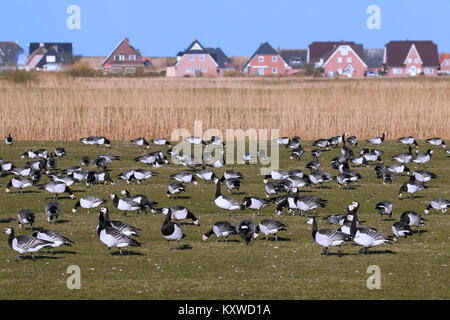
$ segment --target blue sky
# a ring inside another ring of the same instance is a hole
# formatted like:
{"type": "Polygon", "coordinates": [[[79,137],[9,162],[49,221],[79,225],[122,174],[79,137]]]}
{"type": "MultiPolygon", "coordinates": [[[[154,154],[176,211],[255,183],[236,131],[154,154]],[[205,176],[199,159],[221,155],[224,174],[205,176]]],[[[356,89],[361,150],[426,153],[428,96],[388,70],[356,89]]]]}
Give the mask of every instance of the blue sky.
{"type": "Polygon", "coordinates": [[[73,42],[75,53],[85,56],[105,56],[127,35],[132,44],[147,56],[175,56],[177,52],[186,48],[196,36],[204,46],[222,47],[229,56],[250,56],[262,42],[268,41],[274,48],[279,47],[286,49],[305,48],[313,41],[344,40],[362,42],[365,48],[381,48],[390,40],[433,40],[438,46],[439,51],[450,51],[450,0],[318,0],[314,1],[292,0],[176,0],[168,1],[134,0],[24,0],[20,1],[5,1],[0,7],[0,41],[15,40],[28,52],[28,42],[73,42]],[[369,30],[365,24],[369,16],[365,11],[369,5],[378,5],[381,11],[381,30],[369,30]],[[81,29],[69,30],[66,26],[67,15],[66,10],[69,5],[78,5],[81,11],[81,29]]]}

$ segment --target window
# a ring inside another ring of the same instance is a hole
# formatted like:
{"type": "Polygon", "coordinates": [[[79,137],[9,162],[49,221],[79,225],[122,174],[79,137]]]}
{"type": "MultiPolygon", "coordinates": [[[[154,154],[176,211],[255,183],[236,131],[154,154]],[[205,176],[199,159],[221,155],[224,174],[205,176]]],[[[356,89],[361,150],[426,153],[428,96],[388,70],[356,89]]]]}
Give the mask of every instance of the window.
{"type": "Polygon", "coordinates": [[[46,58],[46,62],[51,63],[57,62],[56,61],[56,57],[52,55],[48,55],[46,58]]]}
{"type": "Polygon", "coordinates": [[[414,62],[417,63],[419,63],[419,59],[417,58],[415,58],[414,62]]]}
{"type": "Polygon", "coordinates": [[[205,55],[200,55],[199,58],[200,61],[205,61],[205,55]]]}
{"type": "Polygon", "coordinates": [[[272,62],[277,62],[277,56],[272,56],[272,62]]]}
{"type": "Polygon", "coordinates": [[[347,57],[347,61],[346,59],[347,63],[351,63],[352,61],[352,57],[347,57]]]}
{"type": "Polygon", "coordinates": [[[192,67],[188,66],[187,65],[186,70],[187,73],[191,73],[191,68],[192,67]]]}
{"type": "Polygon", "coordinates": [[[432,74],[433,73],[433,69],[431,68],[425,68],[424,71],[425,74],[432,74]]]}
{"type": "Polygon", "coordinates": [[[340,76],[342,74],[342,70],[340,67],[338,70],[337,68],[337,72],[340,76]]]}
{"type": "Polygon", "coordinates": [[[340,50],[342,55],[347,55],[348,53],[348,46],[344,45],[345,46],[341,46],[341,50],[340,50]]]}
{"type": "Polygon", "coordinates": [[[205,73],[207,73],[208,69],[208,67],[207,66],[203,66],[202,68],[202,72],[205,73]]]}
{"type": "Polygon", "coordinates": [[[337,60],[338,63],[342,63],[343,60],[342,57],[338,57],[337,60]]]}
{"type": "Polygon", "coordinates": [[[114,56],[114,61],[124,61],[125,59],[125,55],[121,55],[123,54],[114,56]]]}
{"type": "Polygon", "coordinates": [[[449,62],[448,58],[445,62],[445,65],[448,66],[449,66],[449,62]]]}
{"type": "Polygon", "coordinates": [[[194,55],[189,55],[189,61],[194,61],[194,55]]]}
{"type": "Polygon", "coordinates": [[[276,68],[272,68],[272,72],[273,74],[277,74],[278,73],[278,69],[276,68]]]}
{"type": "Polygon", "coordinates": [[[408,63],[412,63],[412,59],[410,58],[408,58],[408,63]]]}
{"type": "Polygon", "coordinates": [[[264,56],[258,56],[258,62],[264,62],[264,56]]]}
{"type": "Polygon", "coordinates": [[[402,74],[402,69],[400,68],[394,68],[393,70],[393,74],[402,74]]]}
{"type": "Polygon", "coordinates": [[[129,55],[129,60],[132,61],[136,61],[136,55],[129,55]]]}

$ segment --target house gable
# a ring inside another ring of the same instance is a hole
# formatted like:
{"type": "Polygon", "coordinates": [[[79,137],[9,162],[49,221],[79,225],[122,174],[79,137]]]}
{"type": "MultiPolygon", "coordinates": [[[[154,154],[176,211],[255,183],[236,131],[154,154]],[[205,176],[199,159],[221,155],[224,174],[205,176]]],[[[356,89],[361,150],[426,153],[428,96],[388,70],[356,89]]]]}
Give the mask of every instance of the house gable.
{"type": "Polygon", "coordinates": [[[352,52],[354,57],[355,56],[358,59],[365,68],[367,68],[367,66],[366,64],[358,54],[353,50],[351,46],[347,45],[340,45],[340,46],[336,48],[329,58],[327,59],[323,65],[324,68],[337,54],[339,54],[343,56],[349,56],[348,52],[352,52]]]}

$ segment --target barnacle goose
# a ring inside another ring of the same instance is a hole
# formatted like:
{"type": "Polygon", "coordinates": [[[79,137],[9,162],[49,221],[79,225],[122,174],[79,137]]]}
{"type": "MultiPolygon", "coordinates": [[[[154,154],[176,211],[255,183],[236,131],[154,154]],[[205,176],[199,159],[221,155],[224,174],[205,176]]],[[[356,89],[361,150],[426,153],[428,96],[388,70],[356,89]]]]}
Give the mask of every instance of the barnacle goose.
{"type": "Polygon", "coordinates": [[[450,205],[450,201],[449,199],[441,198],[436,198],[430,201],[425,201],[425,203],[429,203],[429,204],[425,210],[424,213],[427,214],[431,208],[435,209],[437,211],[441,211],[441,213],[446,213],[448,207],[449,209],[450,205]]]}
{"type": "Polygon", "coordinates": [[[382,178],[382,176],[384,172],[386,169],[386,165],[382,163],[379,163],[374,166],[374,171],[376,175],[377,178],[382,178]]]}
{"type": "Polygon", "coordinates": [[[54,199],[57,199],[57,194],[63,193],[67,192],[72,200],[76,198],[75,197],[73,193],[69,187],[63,182],[59,181],[51,181],[47,183],[40,186],[39,185],[39,189],[44,189],[50,193],[54,193],[54,199]]]}
{"type": "Polygon", "coordinates": [[[1,160],[0,162],[1,168],[2,170],[6,171],[10,171],[14,166],[12,162],[8,161],[1,160]]]}
{"type": "Polygon", "coordinates": [[[357,137],[355,136],[351,136],[347,138],[347,141],[349,144],[354,146],[357,147],[358,143],[357,137]]]}
{"type": "Polygon", "coordinates": [[[86,137],[82,138],[79,140],[81,144],[82,143],[88,145],[92,145],[96,144],[96,138],[98,137],[91,136],[90,137],[86,137]]]}
{"type": "Polygon", "coordinates": [[[23,153],[21,157],[22,158],[26,157],[27,156],[32,159],[37,158],[44,158],[48,157],[48,153],[47,150],[43,149],[39,149],[35,150],[29,150],[23,153]]]}
{"type": "Polygon", "coordinates": [[[340,143],[345,142],[345,136],[349,135],[348,134],[347,132],[344,132],[342,136],[335,136],[328,139],[329,140],[329,144],[334,148],[337,148],[340,143]]]}
{"type": "Polygon", "coordinates": [[[322,152],[320,149],[312,149],[311,152],[313,158],[318,161],[318,159],[320,156],[322,152]]]}
{"type": "Polygon", "coordinates": [[[424,226],[424,221],[426,221],[421,215],[413,211],[406,211],[404,212],[403,212],[400,218],[400,221],[404,222],[410,226],[414,226],[417,227],[417,232],[419,236],[420,234],[420,226],[424,226]]]}
{"type": "Polygon", "coordinates": [[[413,155],[412,161],[416,163],[420,163],[423,165],[427,162],[431,160],[431,155],[433,154],[433,150],[432,149],[428,149],[427,153],[419,153],[414,156],[413,155]]]}
{"type": "Polygon", "coordinates": [[[307,213],[308,211],[313,210],[315,214],[316,213],[316,209],[320,207],[325,208],[326,206],[327,200],[315,197],[316,196],[309,195],[299,196],[297,192],[294,201],[296,205],[299,210],[301,215],[303,215],[303,213],[307,213]]]}
{"type": "Polygon", "coordinates": [[[35,182],[33,181],[31,181],[24,177],[20,176],[16,177],[13,177],[9,183],[6,186],[5,192],[8,193],[10,192],[10,188],[13,187],[17,189],[22,193],[23,193],[23,189],[29,187],[33,186],[35,182]]]}
{"type": "Polygon", "coordinates": [[[241,173],[235,170],[226,170],[223,175],[224,178],[225,176],[225,179],[237,178],[238,179],[244,179],[244,175],[241,173]]]}
{"type": "Polygon", "coordinates": [[[398,198],[400,199],[402,195],[402,192],[406,192],[411,194],[410,198],[411,200],[414,199],[414,193],[415,193],[425,188],[428,188],[422,182],[418,181],[415,180],[414,176],[411,176],[410,180],[407,182],[403,184],[398,193],[398,198]]]}
{"type": "Polygon", "coordinates": [[[36,170],[45,171],[46,163],[44,160],[37,160],[33,161],[27,162],[27,166],[31,167],[31,168],[36,170]]]}
{"type": "Polygon", "coordinates": [[[320,166],[320,162],[316,160],[311,160],[313,161],[308,162],[305,167],[305,168],[310,169],[310,172],[317,171],[319,170],[320,166]]]}
{"type": "Polygon", "coordinates": [[[277,235],[278,231],[287,231],[287,226],[280,221],[272,219],[266,219],[259,222],[259,223],[256,227],[255,232],[253,237],[256,239],[258,237],[259,233],[260,232],[264,233],[266,237],[266,242],[268,239],[268,235],[273,233],[276,241],[278,240],[277,235]]]}
{"type": "Polygon", "coordinates": [[[74,176],[73,175],[75,172],[79,172],[83,171],[81,167],[77,166],[74,166],[67,168],[61,171],[63,172],[60,173],[66,174],[70,176],[74,176]]]}
{"type": "Polygon", "coordinates": [[[360,157],[354,157],[350,160],[354,165],[359,166],[366,165],[367,163],[366,159],[362,156],[358,156],[360,157]]]}
{"type": "Polygon", "coordinates": [[[245,206],[244,206],[236,200],[235,200],[230,197],[229,197],[222,195],[220,185],[221,183],[219,179],[215,178],[214,181],[216,185],[216,190],[215,197],[214,201],[215,205],[221,209],[217,214],[217,215],[221,213],[225,210],[228,210],[229,214],[231,210],[245,209],[245,206]]]}
{"type": "Polygon", "coordinates": [[[129,192],[130,191],[124,190],[121,191],[121,194],[126,196],[126,197],[131,199],[139,203],[146,208],[149,208],[153,214],[154,213],[156,212],[156,207],[158,204],[158,202],[153,201],[149,199],[144,195],[140,194],[138,194],[131,196],[129,192]]]}
{"type": "Polygon", "coordinates": [[[156,172],[145,169],[136,169],[133,174],[134,178],[138,183],[139,185],[141,181],[146,180],[154,176],[158,176],[156,172]]]}
{"type": "Polygon", "coordinates": [[[108,139],[102,136],[98,136],[100,137],[96,137],[95,142],[98,146],[99,147],[101,145],[105,145],[106,147],[110,147],[111,143],[108,139]]]}
{"type": "Polygon", "coordinates": [[[61,206],[58,202],[54,202],[52,201],[53,202],[48,202],[45,207],[45,212],[47,216],[47,220],[49,224],[54,218],[54,223],[56,223],[59,216],[61,212],[61,206]]]}
{"type": "Polygon", "coordinates": [[[416,148],[418,148],[418,144],[414,137],[410,136],[404,136],[406,137],[401,137],[397,139],[397,141],[403,144],[405,144],[409,146],[412,144],[414,144],[416,148]]]}
{"type": "Polygon", "coordinates": [[[314,171],[309,175],[309,179],[313,185],[318,185],[321,187],[324,182],[326,182],[334,180],[336,177],[333,175],[329,173],[322,171],[314,171]]]}
{"type": "Polygon", "coordinates": [[[391,220],[392,216],[392,214],[393,206],[391,202],[387,200],[383,200],[385,201],[381,201],[377,202],[375,208],[381,216],[385,215],[389,216],[387,220],[391,220]]]}
{"type": "Polygon", "coordinates": [[[69,186],[74,185],[72,184],[78,181],[74,178],[69,176],[65,176],[58,174],[48,174],[49,178],[54,181],[59,181],[64,182],[67,186],[71,187],[69,186]]]}
{"type": "Polygon", "coordinates": [[[250,220],[245,219],[247,220],[242,220],[238,222],[238,224],[236,228],[236,231],[245,242],[248,245],[253,237],[254,234],[256,230],[254,223],[250,220]]]}
{"type": "Polygon", "coordinates": [[[98,207],[101,204],[106,202],[106,200],[104,199],[93,196],[83,196],[85,197],[81,197],[79,201],[75,204],[72,210],[73,213],[76,213],[78,207],[85,208],[83,209],[88,209],[88,214],[90,213],[90,209],[98,207]]]}
{"type": "Polygon", "coordinates": [[[84,181],[82,180],[87,180],[88,174],[89,176],[89,171],[82,170],[78,171],[74,171],[71,176],[79,182],[84,181]]]}
{"type": "Polygon", "coordinates": [[[238,178],[232,178],[226,179],[225,176],[221,176],[223,177],[218,181],[222,182],[225,181],[226,187],[229,193],[232,193],[232,190],[235,189],[239,190],[241,186],[241,180],[238,178]]]}
{"type": "Polygon", "coordinates": [[[8,133],[8,135],[5,139],[5,141],[4,139],[6,145],[12,145],[13,143],[13,138],[12,138],[10,133],[8,133]]]}
{"type": "Polygon", "coordinates": [[[349,235],[350,235],[350,230],[352,222],[352,218],[356,219],[356,227],[358,227],[361,225],[359,220],[357,216],[357,212],[359,208],[359,202],[357,201],[353,201],[348,207],[348,211],[344,218],[339,220],[338,222],[340,226],[341,227],[337,230],[349,235]]]}
{"type": "Polygon", "coordinates": [[[127,184],[129,184],[134,177],[134,169],[130,169],[132,170],[128,170],[121,173],[117,176],[119,179],[123,179],[127,181],[127,184]]]}
{"type": "MultiPolygon", "coordinates": [[[[109,217],[109,209],[105,207],[100,208],[100,213],[104,215],[105,226],[114,228],[129,237],[134,236],[139,237],[138,233],[136,232],[142,230],[138,228],[130,225],[118,220],[110,220],[109,217]]],[[[97,226],[98,230],[99,226],[97,226]]]]}
{"type": "Polygon", "coordinates": [[[386,169],[395,174],[400,175],[402,174],[400,173],[407,173],[409,176],[411,173],[410,169],[403,164],[392,164],[394,165],[387,166],[386,169]]]}
{"type": "Polygon", "coordinates": [[[366,140],[367,142],[371,144],[378,145],[382,144],[385,139],[385,136],[388,134],[385,132],[384,131],[381,137],[374,137],[366,140]]]}
{"type": "Polygon", "coordinates": [[[248,153],[244,153],[243,156],[243,160],[244,164],[250,164],[250,163],[254,164],[256,163],[256,159],[255,161],[252,159],[256,158],[254,156],[254,154],[248,153]]]}
{"type": "Polygon", "coordinates": [[[301,138],[297,136],[294,136],[288,143],[287,145],[286,143],[286,148],[296,149],[301,147],[301,138]]]}
{"type": "Polygon", "coordinates": [[[395,176],[394,177],[394,173],[386,169],[386,170],[383,171],[382,174],[383,183],[385,184],[390,183],[388,184],[392,184],[393,181],[395,176]]]}
{"type": "Polygon", "coordinates": [[[288,196],[281,197],[279,203],[276,199],[275,202],[277,205],[276,211],[275,212],[277,216],[281,215],[283,208],[287,207],[288,209],[288,213],[291,213],[293,210],[296,211],[298,210],[297,205],[295,201],[295,196],[293,195],[286,195],[288,196]]]}
{"type": "Polygon", "coordinates": [[[185,236],[179,223],[171,221],[172,216],[171,214],[167,214],[161,227],[161,232],[163,237],[167,242],[168,248],[170,251],[170,241],[177,241],[178,246],[177,247],[178,251],[180,248],[180,240],[185,236]]]}
{"type": "Polygon", "coordinates": [[[216,176],[214,172],[210,170],[206,169],[203,166],[203,169],[195,172],[195,175],[199,178],[205,181],[210,181],[217,177],[216,176]]]}
{"type": "Polygon", "coordinates": [[[75,243],[73,241],[61,234],[55,231],[51,230],[47,230],[43,229],[33,233],[32,235],[38,239],[46,241],[51,242],[51,245],[48,247],[53,254],[54,254],[53,249],[51,248],[56,248],[61,246],[63,245],[68,246],[72,246],[70,245],[75,243]]]}
{"type": "Polygon", "coordinates": [[[293,160],[295,158],[296,160],[300,160],[300,159],[305,152],[306,151],[302,148],[295,148],[297,149],[293,149],[291,154],[290,156],[290,160],[293,160]]]}
{"type": "Polygon", "coordinates": [[[22,254],[26,253],[30,253],[34,262],[35,259],[33,253],[45,247],[49,247],[53,243],[48,241],[39,239],[31,235],[25,235],[14,237],[14,229],[10,227],[7,227],[4,232],[8,235],[8,244],[11,249],[19,253],[15,260],[16,262],[22,254]]]}
{"type": "Polygon", "coordinates": [[[280,169],[275,169],[277,170],[272,170],[270,174],[265,176],[263,180],[263,181],[266,185],[268,179],[271,178],[274,180],[280,180],[284,179],[288,177],[288,173],[284,170],[280,169]]]}
{"type": "Polygon", "coordinates": [[[148,142],[145,138],[139,137],[141,138],[137,138],[130,141],[131,143],[135,144],[140,147],[144,147],[149,148],[150,146],[148,142]]]}
{"type": "Polygon", "coordinates": [[[114,182],[107,171],[104,171],[100,172],[94,172],[95,182],[102,182],[105,184],[109,183],[112,185],[116,184],[114,182]]]}
{"type": "Polygon", "coordinates": [[[20,167],[14,167],[9,171],[12,173],[16,175],[25,177],[29,175],[31,171],[31,167],[27,166],[24,166],[20,167]]]}
{"type": "Polygon", "coordinates": [[[172,195],[182,192],[186,192],[186,190],[184,186],[181,183],[177,182],[172,184],[171,183],[168,187],[167,196],[169,199],[171,194],[172,195]]]}
{"type": "Polygon", "coordinates": [[[173,179],[179,182],[185,183],[189,183],[191,182],[195,185],[199,184],[198,183],[196,178],[193,174],[192,172],[187,171],[183,171],[169,176],[173,179]]]}
{"type": "Polygon", "coordinates": [[[266,198],[269,198],[271,194],[277,194],[283,191],[283,186],[279,184],[281,183],[275,182],[269,182],[265,184],[266,198]]]}
{"type": "Polygon", "coordinates": [[[400,237],[404,237],[407,238],[407,236],[411,236],[414,234],[413,233],[410,227],[407,223],[400,221],[396,221],[392,226],[392,230],[394,237],[393,237],[395,242],[397,242],[400,237]]]}
{"type": "Polygon", "coordinates": [[[244,197],[243,201],[243,205],[252,210],[253,218],[255,210],[259,213],[257,214],[260,215],[260,210],[269,205],[269,203],[265,200],[258,197],[250,196],[252,197],[244,197]]]}
{"type": "Polygon", "coordinates": [[[97,229],[97,233],[101,242],[105,244],[108,248],[107,255],[110,254],[111,247],[117,247],[121,255],[123,254],[121,249],[128,246],[136,247],[140,247],[142,245],[134,239],[126,235],[119,230],[113,227],[108,226],[106,221],[102,212],[99,212],[99,224],[97,229]]]}
{"type": "Polygon", "coordinates": [[[444,140],[443,139],[438,137],[434,137],[434,138],[427,139],[426,142],[435,146],[437,146],[442,145],[444,149],[446,148],[446,144],[444,140]]]}
{"type": "Polygon", "coordinates": [[[377,231],[376,229],[361,225],[357,226],[356,212],[354,215],[350,215],[349,218],[352,221],[350,229],[350,235],[355,243],[364,247],[364,253],[367,254],[369,253],[368,248],[390,242],[390,237],[382,233],[377,231]]]}
{"type": "Polygon", "coordinates": [[[162,152],[155,151],[148,154],[135,158],[134,161],[144,163],[148,165],[153,165],[158,159],[162,159],[161,156],[162,152]]]}
{"type": "Polygon", "coordinates": [[[318,230],[316,221],[314,217],[307,219],[307,224],[312,224],[312,236],[316,243],[325,248],[322,254],[329,255],[329,246],[339,246],[338,252],[338,256],[341,257],[340,247],[345,241],[349,241],[350,237],[346,234],[342,232],[336,230],[330,229],[322,229],[318,230]]]}
{"type": "Polygon", "coordinates": [[[414,176],[417,181],[423,182],[427,182],[433,179],[437,178],[437,174],[436,176],[435,174],[425,170],[415,170],[412,175],[414,176]]]}
{"type": "Polygon", "coordinates": [[[89,157],[85,156],[83,156],[80,160],[81,165],[84,166],[89,166],[91,161],[89,157]]]}
{"type": "Polygon", "coordinates": [[[341,187],[346,186],[353,182],[355,182],[362,178],[361,174],[355,171],[351,170],[346,170],[342,172],[336,177],[336,181],[337,180],[339,187],[341,187]]]}
{"type": "Polygon", "coordinates": [[[288,137],[282,137],[275,139],[274,142],[280,144],[287,145],[289,142],[290,141],[288,137]]]}
{"type": "Polygon", "coordinates": [[[124,215],[126,215],[126,212],[129,211],[145,210],[145,207],[139,203],[128,198],[118,198],[116,194],[112,193],[111,195],[110,193],[110,198],[112,199],[114,207],[115,207],[119,210],[124,211],[124,215]]]}
{"type": "Polygon", "coordinates": [[[67,153],[65,149],[61,147],[57,148],[56,148],[53,154],[55,155],[53,156],[59,157],[63,157],[68,154],[67,153]]]}
{"type": "Polygon", "coordinates": [[[366,162],[366,163],[370,163],[376,161],[382,161],[381,156],[380,158],[380,153],[377,152],[376,149],[363,153],[361,156],[362,156],[366,162]]]}
{"type": "Polygon", "coordinates": [[[412,149],[410,145],[408,148],[408,153],[401,153],[393,156],[392,159],[398,161],[398,162],[403,164],[408,163],[413,159],[412,149]]]}
{"type": "Polygon", "coordinates": [[[155,144],[161,146],[168,145],[169,148],[171,148],[171,145],[169,141],[168,141],[164,138],[154,138],[156,139],[151,139],[150,141],[155,144]]]}
{"type": "Polygon", "coordinates": [[[185,140],[192,144],[196,144],[197,145],[201,144],[206,145],[206,142],[199,137],[192,136],[190,137],[186,137],[185,140]]]}
{"type": "Polygon", "coordinates": [[[225,146],[225,144],[223,140],[218,136],[211,136],[210,141],[209,139],[208,143],[213,145],[218,146],[222,145],[225,146]]]}
{"type": "Polygon", "coordinates": [[[219,238],[223,236],[224,238],[225,236],[225,241],[227,242],[229,236],[237,233],[236,231],[236,227],[235,227],[230,223],[227,221],[219,221],[215,223],[214,222],[212,229],[206,233],[202,235],[202,240],[205,241],[214,233],[218,239],[215,241],[219,241],[219,238]]]}
{"type": "Polygon", "coordinates": [[[319,139],[315,141],[314,141],[312,145],[313,146],[322,148],[326,148],[327,151],[329,149],[330,141],[327,139],[319,139]]]}
{"type": "Polygon", "coordinates": [[[29,209],[21,209],[18,214],[18,223],[20,230],[26,224],[30,224],[31,230],[34,222],[35,224],[35,215],[33,211],[29,209]]]}
{"type": "Polygon", "coordinates": [[[179,220],[190,219],[192,220],[194,225],[199,226],[200,226],[198,219],[195,216],[192,212],[185,207],[176,205],[178,206],[170,206],[164,207],[162,208],[162,212],[164,215],[171,214],[173,219],[179,220]]]}

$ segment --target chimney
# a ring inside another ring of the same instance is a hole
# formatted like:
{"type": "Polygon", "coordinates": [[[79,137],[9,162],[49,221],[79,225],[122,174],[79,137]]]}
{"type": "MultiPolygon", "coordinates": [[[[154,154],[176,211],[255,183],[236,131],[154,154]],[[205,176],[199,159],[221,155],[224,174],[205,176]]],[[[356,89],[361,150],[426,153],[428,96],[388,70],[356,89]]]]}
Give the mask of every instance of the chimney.
{"type": "Polygon", "coordinates": [[[129,38],[127,37],[123,40],[128,44],[129,42],[129,38]]]}
{"type": "Polygon", "coordinates": [[[42,42],[40,42],[39,45],[39,47],[44,47],[44,43],[42,42]]]}
{"type": "Polygon", "coordinates": [[[281,51],[279,45],[277,48],[278,53],[279,52],[281,51]]]}

